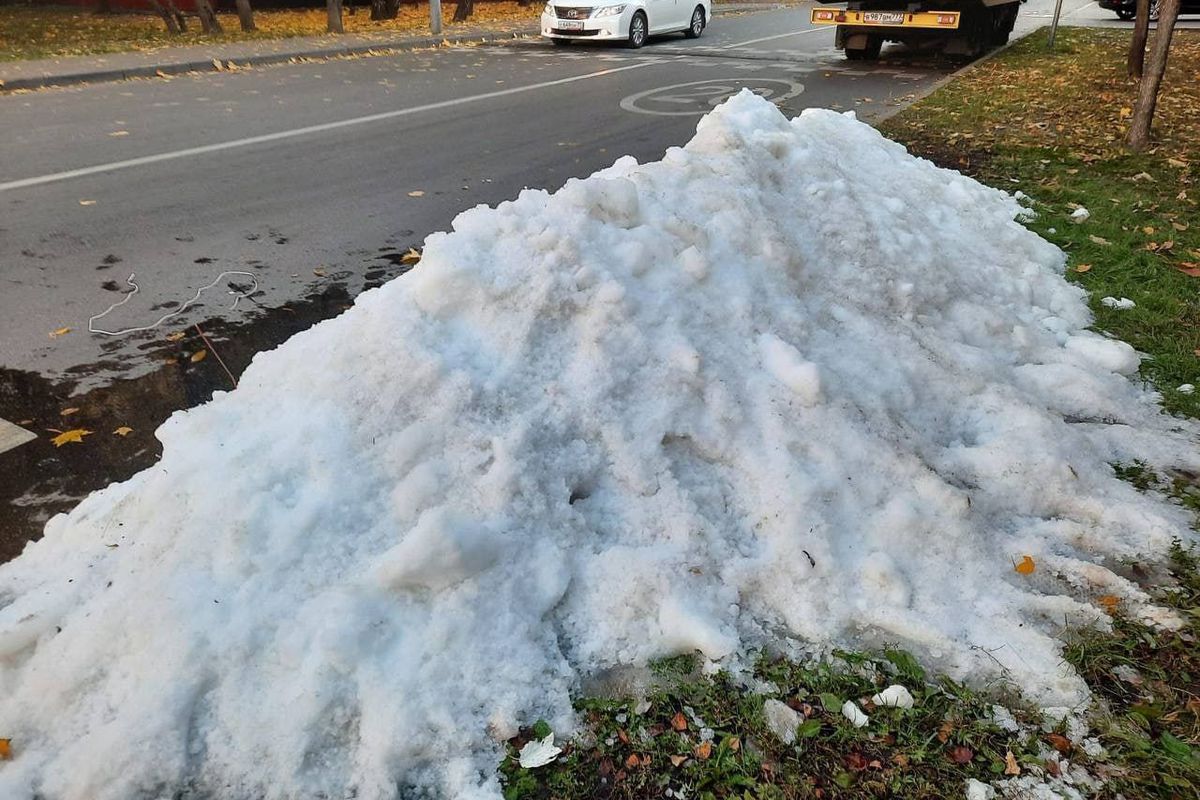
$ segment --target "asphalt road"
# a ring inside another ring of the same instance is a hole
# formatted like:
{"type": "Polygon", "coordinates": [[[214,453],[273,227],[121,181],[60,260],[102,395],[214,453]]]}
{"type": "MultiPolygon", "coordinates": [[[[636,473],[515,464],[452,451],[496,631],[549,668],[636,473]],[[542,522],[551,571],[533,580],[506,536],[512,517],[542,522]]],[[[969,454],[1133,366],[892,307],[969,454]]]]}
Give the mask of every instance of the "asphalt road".
{"type": "MultiPolygon", "coordinates": [[[[587,45],[558,50],[541,41],[427,51],[41,91],[0,97],[0,416],[38,434],[40,439],[0,454],[0,560],[11,555],[51,512],[67,508],[82,494],[140,468],[158,452],[150,433],[171,411],[201,402],[238,372],[256,351],[274,346],[293,332],[342,310],[356,293],[407,270],[402,254],[472,205],[497,203],[530,186],[552,190],[628,154],[649,161],[689,139],[701,114],[743,86],[772,97],[791,116],[812,105],[855,110],[866,120],[876,118],[941,80],[958,65],[891,47],[876,64],[848,63],[833,47],[833,30],[809,25],[809,6],[716,17],[700,41],[665,36],[639,51],[587,45]],[[84,446],[50,447],[55,430],[98,430],[84,446]],[[104,330],[151,327],[115,337],[89,333],[89,318],[125,300],[93,325],[104,330]],[[218,283],[184,313],[152,326],[218,277],[218,283]],[[230,285],[252,290],[254,295],[233,305],[230,285]],[[139,292],[127,296],[129,273],[136,273],[139,292]],[[109,434],[117,425],[134,429],[128,437],[109,434]]],[[[1053,0],[1034,0],[1024,7],[1021,28],[1044,24],[1053,0]]],[[[1101,13],[1093,4],[1066,0],[1066,17],[1101,13]]]]}
{"type": "MultiPolygon", "coordinates": [[[[461,48],[54,90],[0,97],[0,366],[78,381],[83,389],[153,368],[142,347],[153,335],[108,337],[87,334],[89,318],[120,298],[129,273],[136,272],[140,293],[96,325],[110,330],[147,325],[162,315],[162,303],[181,302],[226,269],[255,273],[263,305],[275,307],[339,280],[354,294],[366,280],[432,231],[446,229],[457,212],[479,203],[496,203],[527,187],[555,189],[570,177],[586,175],[625,154],[651,160],[688,139],[701,112],[740,86],[772,94],[790,114],[812,105],[856,110],[869,120],[944,76],[954,65],[896,51],[875,66],[850,65],[833,49],[831,29],[811,29],[808,7],[717,17],[700,41],[666,36],[640,51],[588,45],[558,51],[539,41],[503,46],[461,48]],[[72,332],[52,339],[48,333],[64,328],[72,332]]],[[[185,316],[173,319],[164,329],[211,317],[241,319],[257,310],[250,302],[229,313],[230,297],[209,293],[185,316]]]]}

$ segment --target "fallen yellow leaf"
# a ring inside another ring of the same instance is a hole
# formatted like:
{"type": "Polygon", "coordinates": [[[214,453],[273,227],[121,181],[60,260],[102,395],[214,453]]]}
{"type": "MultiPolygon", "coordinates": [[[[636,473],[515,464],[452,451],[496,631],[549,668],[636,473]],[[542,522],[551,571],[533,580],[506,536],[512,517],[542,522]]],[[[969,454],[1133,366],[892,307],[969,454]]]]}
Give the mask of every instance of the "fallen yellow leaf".
{"type": "Polygon", "coordinates": [[[421,258],[421,253],[415,249],[411,248],[401,256],[401,263],[408,264],[419,262],[421,258]]]}
{"type": "Polygon", "coordinates": [[[1035,571],[1036,567],[1034,560],[1030,555],[1024,555],[1021,561],[1013,567],[1017,573],[1024,575],[1030,575],[1035,571]]]}
{"type": "Polygon", "coordinates": [[[179,331],[169,334],[165,337],[167,341],[178,341],[183,339],[186,334],[182,331],[179,331]]]}
{"type": "Polygon", "coordinates": [[[93,199],[81,199],[78,203],[82,206],[88,206],[95,205],[97,201],[93,199]]]}
{"type": "Polygon", "coordinates": [[[420,197],[424,196],[425,192],[421,190],[416,190],[408,192],[408,196],[413,197],[420,197]]]}
{"type": "Polygon", "coordinates": [[[116,428],[112,433],[119,436],[124,437],[133,431],[133,429],[127,426],[123,426],[116,428]]]}
{"type": "Polygon", "coordinates": [[[1113,595],[1103,595],[1098,598],[1098,601],[1109,614],[1115,613],[1119,605],[1119,598],[1113,595]]]}
{"type": "Polygon", "coordinates": [[[0,738],[0,760],[11,760],[12,756],[11,745],[11,740],[7,738],[0,738]]]}
{"type": "Polygon", "coordinates": [[[49,334],[50,338],[57,338],[67,334],[71,331],[71,327],[63,327],[52,331],[49,334]]]}
{"type": "Polygon", "coordinates": [[[680,767],[687,759],[687,755],[673,755],[669,757],[671,762],[674,767],[680,767]]]}
{"type": "Polygon", "coordinates": [[[64,409],[60,411],[60,416],[66,416],[72,414],[77,413],[80,409],[76,407],[70,407],[64,409]]]}
{"type": "Polygon", "coordinates": [[[1016,760],[1015,756],[1011,750],[1006,752],[1004,774],[1012,776],[1020,775],[1021,771],[1020,767],[1016,760]]]}
{"type": "Polygon", "coordinates": [[[193,364],[201,361],[205,359],[207,354],[207,350],[201,350],[195,352],[191,355],[190,360],[193,364]]]}
{"type": "Polygon", "coordinates": [[[1077,273],[1085,273],[1089,271],[1093,266],[1089,263],[1079,264],[1074,268],[1077,273]]]}
{"type": "Polygon", "coordinates": [[[52,439],[53,444],[58,448],[68,443],[82,443],[84,436],[91,435],[93,431],[82,429],[72,429],[62,433],[52,439]]]}
{"type": "Polygon", "coordinates": [[[711,757],[712,749],[712,744],[708,741],[703,741],[694,748],[694,754],[698,760],[706,760],[711,757]]]}

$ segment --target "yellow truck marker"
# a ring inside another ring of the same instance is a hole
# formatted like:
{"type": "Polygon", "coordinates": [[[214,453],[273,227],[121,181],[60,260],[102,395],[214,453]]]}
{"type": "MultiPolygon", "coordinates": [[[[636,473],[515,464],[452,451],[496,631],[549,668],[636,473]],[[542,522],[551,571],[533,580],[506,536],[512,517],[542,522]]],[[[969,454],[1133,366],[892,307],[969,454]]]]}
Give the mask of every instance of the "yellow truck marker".
{"type": "Polygon", "coordinates": [[[960,13],[948,11],[921,11],[917,12],[899,11],[871,11],[816,8],[811,11],[811,23],[819,25],[843,25],[859,27],[882,27],[893,28],[898,27],[952,30],[958,28],[960,13]]]}

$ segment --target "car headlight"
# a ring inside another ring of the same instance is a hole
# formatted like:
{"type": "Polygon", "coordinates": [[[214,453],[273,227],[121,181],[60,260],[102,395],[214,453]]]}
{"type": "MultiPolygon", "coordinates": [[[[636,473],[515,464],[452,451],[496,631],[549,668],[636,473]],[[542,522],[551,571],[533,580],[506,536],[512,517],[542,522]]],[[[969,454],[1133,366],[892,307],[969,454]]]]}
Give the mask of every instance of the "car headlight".
{"type": "Polygon", "coordinates": [[[549,2],[544,5],[543,14],[553,17],[556,17],[556,13],[555,8],[553,4],[549,2]]]}
{"type": "Polygon", "coordinates": [[[623,4],[621,5],[611,6],[599,8],[593,13],[593,17],[597,18],[617,16],[623,13],[627,6],[623,4]]]}

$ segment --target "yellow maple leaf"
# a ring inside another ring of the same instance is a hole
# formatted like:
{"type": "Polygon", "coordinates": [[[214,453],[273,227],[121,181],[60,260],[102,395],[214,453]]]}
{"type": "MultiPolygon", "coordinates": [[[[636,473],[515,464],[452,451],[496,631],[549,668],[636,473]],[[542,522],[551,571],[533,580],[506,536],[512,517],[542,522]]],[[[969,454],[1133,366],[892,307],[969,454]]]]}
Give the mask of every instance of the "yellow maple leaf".
{"type": "Polygon", "coordinates": [[[1015,571],[1023,575],[1030,575],[1035,571],[1036,567],[1034,560],[1030,555],[1024,555],[1021,561],[1014,566],[1015,571]]]}
{"type": "Polygon", "coordinates": [[[68,443],[82,443],[84,436],[93,434],[92,431],[84,429],[73,429],[61,433],[52,439],[53,444],[58,448],[68,443]]]}
{"type": "Polygon", "coordinates": [[[125,437],[134,430],[127,426],[121,426],[113,430],[113,434],[118,436],[125,437]]]}

